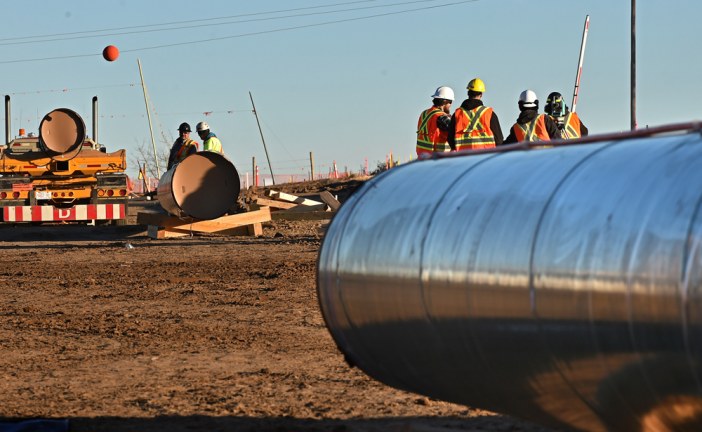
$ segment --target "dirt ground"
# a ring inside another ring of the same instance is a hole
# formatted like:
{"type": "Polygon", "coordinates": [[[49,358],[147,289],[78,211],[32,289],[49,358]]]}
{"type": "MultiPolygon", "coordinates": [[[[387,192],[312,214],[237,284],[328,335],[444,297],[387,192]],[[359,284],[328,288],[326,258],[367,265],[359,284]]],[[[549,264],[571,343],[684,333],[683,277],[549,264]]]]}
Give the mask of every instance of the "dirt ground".
{"type": "Polygon", "coordinates": [[[316,296],[315,267],[325,221],[275,221],[265,224],[262,238],[209,235],[160,240],[148,239],[144,226],[103,227],[81,226],[30,227],[0,227],[0,364],[5,378],[0,383],[0,421],[11,421],[32,418],[68,418],[72,431],[378,431],[434,432],[447,431],[547,431],[537,426],[488,412],[430,399],[390,388],[347,366],[323,323],[316,296]]]}

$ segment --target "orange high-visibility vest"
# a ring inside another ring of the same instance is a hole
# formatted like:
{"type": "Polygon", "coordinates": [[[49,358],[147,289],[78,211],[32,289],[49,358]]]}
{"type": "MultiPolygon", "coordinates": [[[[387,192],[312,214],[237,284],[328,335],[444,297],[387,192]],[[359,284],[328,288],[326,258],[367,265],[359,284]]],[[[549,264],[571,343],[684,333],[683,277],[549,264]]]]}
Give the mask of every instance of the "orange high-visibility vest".
{"type": "Polygon", "coordinates": [[[438,118],[446,114],[440,109],[435,106],[424,111],[419,117],[417,129],[417,140],[416,151],[418,156],[425,154],[430,154],[434,152],[440,152],[449,151],[450,148],[447,142],[449,132],[440,130],[437,125],[438,118]]]}
{"type": "Polygon", "coordinates": [[[174,163],[178,163],[182,161],[188,154],[186,150],[188,150],[191,146],[195,146],[194,147],[197,152],[198,147],[198,143],[191,139],[189,139],[184,142],[183,143],[177,152],[175,156],[175,159],[174,163]]]}
{"type": "Polygon", "coordinates": [[[457,151],[468,149],[478,149],[495,147],[494,133],[490,128],[490,123],[493,112],[492,108],[481,105],[472,110],[468,111],[461,107],[456,110],[455,117],[455,146],[457,151]]]}
{"type": "Polygon", "coordinates": [[[564,139],[576,139],[581,137],[580,131],[581,127],[581,123],[578,117],[574,112],[569,112],[566,116],[564,120],[564,128],[562,131],[562,135],[564,139]]]}
{"type": "Polygon", "coordinates": [[[549,141],[550,137],[546,128],[545,121],[545,114],[540,114],[535,119],[528,123],[523,125],[515,123],[512,128],[514,134],[518,142],[527,141],[527,142],[544,141],[549,141]]]}

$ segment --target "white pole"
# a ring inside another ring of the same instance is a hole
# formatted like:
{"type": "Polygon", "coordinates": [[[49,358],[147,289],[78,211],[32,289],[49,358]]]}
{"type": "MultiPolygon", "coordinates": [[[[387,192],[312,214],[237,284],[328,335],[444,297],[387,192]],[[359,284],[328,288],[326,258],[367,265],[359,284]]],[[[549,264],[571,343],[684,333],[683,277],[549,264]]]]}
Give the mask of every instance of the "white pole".
{"type": "Polygon", "coordinates": [[[148,99],[148,95],[146,87],[143,76],[141,64],[139,59],[137,59],[138,65],[141,81],[145,102],[147,115],[149,126],[152,144],[157,175],[158,175],[159,179],[161,178],[159,162],[157,153],[156,149],[150,112],[148,99]]]}
{"type": "Polygon", "coordinates": [[[589,29],[589,15],[587,15],[585,21],[582,39],[577,72],[576,75],[571,111],[574,112],[576,111],[576,106],[578,95],[583,63],[588,31],[589,29]]]}

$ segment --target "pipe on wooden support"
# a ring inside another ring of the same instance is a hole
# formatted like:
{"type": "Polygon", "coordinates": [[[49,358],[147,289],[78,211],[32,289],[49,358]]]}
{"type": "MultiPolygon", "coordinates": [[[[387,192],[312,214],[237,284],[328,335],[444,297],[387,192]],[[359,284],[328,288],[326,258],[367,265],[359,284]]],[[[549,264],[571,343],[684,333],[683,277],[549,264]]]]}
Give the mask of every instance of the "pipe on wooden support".
{"type": "Polygon", "coordinates": [[[166,172],[160,179],[157,194],[157,198],[162,207],[170,214],[180,217],[189,217],[206,220],[215,219],[226,214],[228,210],[235,206],[240,190],[240,182],[238,173],[232,162],[220,153],[207,151],[192,154],[166,172]]]}
{"type": "Polygon", "coordinates": [[[405,164],[372,178],[341,207],[326,232],[318,260],[318,295],[325,322],[344,357],[375,379],[398,388],[435,398],[516,416],[552,427],[589,431],[675,430],[685,425],[702,429],[702,141],[699,130],[683,134],[610,140],[586,144],[436,158],[405,164]]]}

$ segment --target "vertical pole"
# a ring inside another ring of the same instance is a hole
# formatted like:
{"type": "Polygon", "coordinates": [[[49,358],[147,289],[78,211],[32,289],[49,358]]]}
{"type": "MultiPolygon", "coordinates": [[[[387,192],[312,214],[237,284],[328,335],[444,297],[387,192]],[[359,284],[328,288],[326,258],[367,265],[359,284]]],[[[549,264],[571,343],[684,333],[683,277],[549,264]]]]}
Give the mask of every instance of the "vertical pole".
{"type": "Polygon", "coordinates": [[[144,189],[144,193],[150,193],[150,189],[148,184],[148,180],[146,172],[146,162],[145,162],[143,167],[140,166],[141,175],[143,183],[144,189]]]}
{"type": "Polygon", "coordinates": [[[99,143],[98,138],[98,97],[94,96],[92,99],[92,138],[96,145],[96,147],[99,143]]]}
{"type": "Polygon", "coordinates": [[[11,98],[9,95],[5,95],[5,122],[6,140],[6,145],[9,145],[11,138],[11,106],[10,102],[11,98]]]}
{"type": "Polygon", "coordinates": [[[256,160],[255,156],[253,157],[252,158],[252,183],[254,187],[257,187],[258,185],[258,178],[256,169],[256,160]]]}
{"type": "Polygon", "coordinates": [[[157,176],[160,178],[161,177],[158,157],[156,149],[151,117],[150,112],[149,106],[147,89],[144,81],[140,59],[137,59],[139,71],[144,97],[151,138],[152,146],[153,150],[157,176]]]}
{"type": "Polygon", "coordinates": [[[582,68],[587,38],[589,27],[589,15],[586,15],[582,39],[577,71],[576,72],[576,77],[572,102],[571,107],[571,111],[575,113],[576,107],[582,70],[582,68]]]}
{"type": "Polygon", "coordinates": [[[310,168],[310,180],[313,181],[315,177],[314,172],[314,163],[313,152],[309,152],[310,168]]]}
{"type": "Polygon", "coordinates": [[[257,113],[251,92],[249,92],[250,97],[252,104],[253,112],[256,118],[257,123],[260,134],[264,148],[264,149],[271,174],[272,180],[273,185],[275,185],[275,177],[272,170],[272,167],[268,153],[264,137],[262,131],[257,113]]]}
{"type": "Polygon", "coordinates": [[[636,112],[636,24],[636,0],[631,0],[631,50],[630,57],[631,55],[630,73],[631,77],[630,100],[631,124],[631,130],[635,130],[637,127],[636,112]]]}

